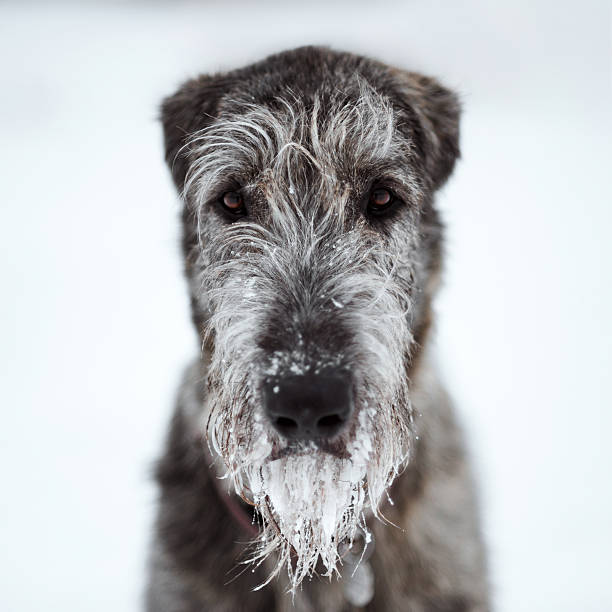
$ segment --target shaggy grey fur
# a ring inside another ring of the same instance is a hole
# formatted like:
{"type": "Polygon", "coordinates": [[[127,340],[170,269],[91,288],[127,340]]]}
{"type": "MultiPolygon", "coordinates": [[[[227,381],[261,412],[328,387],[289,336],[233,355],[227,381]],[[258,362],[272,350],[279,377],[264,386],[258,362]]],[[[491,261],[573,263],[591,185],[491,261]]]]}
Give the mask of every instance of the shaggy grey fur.
{"type": "Polygon", "coordinates": [[[147,597],[148,612],[194,612],[198,610],[356,610],[346,597],[347,566],[342,546],[356,548],[374,536],[375,550],[369,562],[376,588],[366,610],[450,611],[488,610],[484,560],[471,481],[460,437],[445,395],[425,354],[431,302],[440,274],[441,229],[432,196],[452,171],[458,152],[458,106],[455,96],[432,79],[395,69],[365,58],[311,47],[279,54],[241,70],[188,81],[162,107],[167,160],[184,203],[183,245],[195,325],[202,341],[202,355],[186,374],[164,455],[156,471],[162,494],[147,597]],[[265,389],[276,389],[289,378],[317,377],[332,372],[350,381],[355,408],[349,421],[334,438],[307,443],[288,440],[275,428],[265,409],[265,389]],[[228,510],[225,494],[255,505],[258,536],[252,547],[245,546],[250,536],[228,510]],[[245,206],[236,215],[223,206],[224,193],[239,193],[245,206]],[[390,206],[381,213],[371,203],[376,188],[392,194],[390,206]],[[254,567],[239,565],[247,558],[254,567]]]}

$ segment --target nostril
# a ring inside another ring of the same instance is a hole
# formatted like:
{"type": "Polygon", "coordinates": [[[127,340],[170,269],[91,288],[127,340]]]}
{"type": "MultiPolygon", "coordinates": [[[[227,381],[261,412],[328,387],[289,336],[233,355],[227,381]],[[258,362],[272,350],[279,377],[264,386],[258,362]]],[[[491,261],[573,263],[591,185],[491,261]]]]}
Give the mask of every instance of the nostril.
{"type": "Polygon", "coordinates": [[[297,431],[298,427],[298,423],[294,420],[290,418],[281,416],[276,418],[275,423],[276,427],[282,432],[288,434],[297,431]]]}
{"type": "Polygon", "coordinates": [[[340,426],[344,422],[337,413],[332,415],[327,415],[319,419],[316,424],[318,430],[332,430],[340,426]]]}

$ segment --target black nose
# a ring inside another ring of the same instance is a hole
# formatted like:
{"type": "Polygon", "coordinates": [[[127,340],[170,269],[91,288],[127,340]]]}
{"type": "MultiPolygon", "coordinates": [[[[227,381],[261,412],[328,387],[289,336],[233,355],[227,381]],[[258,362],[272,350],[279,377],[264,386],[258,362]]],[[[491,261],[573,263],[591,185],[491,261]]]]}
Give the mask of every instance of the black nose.
{"type": "Polygon", "coordinates": [[[348,420],[353,410],[352,387],[348,377],[337,375],[308,374],[300,376],[290,376],[264,385],[263,394],[265,410],[273,425],[287,439],[306,440],[327,439],[336,435],[348,420]]]}

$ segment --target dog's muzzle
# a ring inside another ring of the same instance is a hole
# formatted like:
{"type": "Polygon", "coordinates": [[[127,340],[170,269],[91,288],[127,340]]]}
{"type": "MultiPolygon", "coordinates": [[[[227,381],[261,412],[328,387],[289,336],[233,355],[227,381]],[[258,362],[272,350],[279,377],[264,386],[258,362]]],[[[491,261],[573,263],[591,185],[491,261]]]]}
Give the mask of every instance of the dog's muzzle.
{"type": "Polygon", "coordinates": [[[282,436],[290,440],[313,441],[331,439],[339,433],[350,419],[354,408],[352,385],[349,376],[334,373],[318,374],[308,374],[301,375],[293,375],[265,383],[263,389],[263,398],[265,411],[273,426],[282,436]]]}

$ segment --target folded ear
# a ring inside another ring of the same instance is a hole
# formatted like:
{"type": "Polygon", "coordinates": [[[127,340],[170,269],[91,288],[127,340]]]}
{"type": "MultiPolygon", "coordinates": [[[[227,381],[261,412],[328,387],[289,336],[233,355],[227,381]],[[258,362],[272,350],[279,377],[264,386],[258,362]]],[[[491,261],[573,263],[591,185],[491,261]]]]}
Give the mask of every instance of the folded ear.
{"type": "Polygon", "coordinates": [[[394,71],[399,83],[399,94],[408,111],[412,116],[415,124],[411,126],[415,133],[420,153],[424,161],[424,167],[430,179],[432,188],[436,189],[443,185],[452,172],[456,159],[460,156],[459,141],[459,127],[460,107],[458,96],[438,83],[435,79],[418,74],[404,71],[394,71]]]}
{"type": "Polygon", "coordinates": [[[179,192],[183,190],[185,179],[189,166],[187,143],[194,134],[209,125],[216,116],[218,103],[223,94],[228,90],[229,83],[227,78],[221,75],[209,76],[204,75],[194,79],[190,80],[183,84],[175,94],[164,99],[161,106],[161,120],[163,127],[165,150],[165,159],[171,171],[174,182],[179,192]]]}

